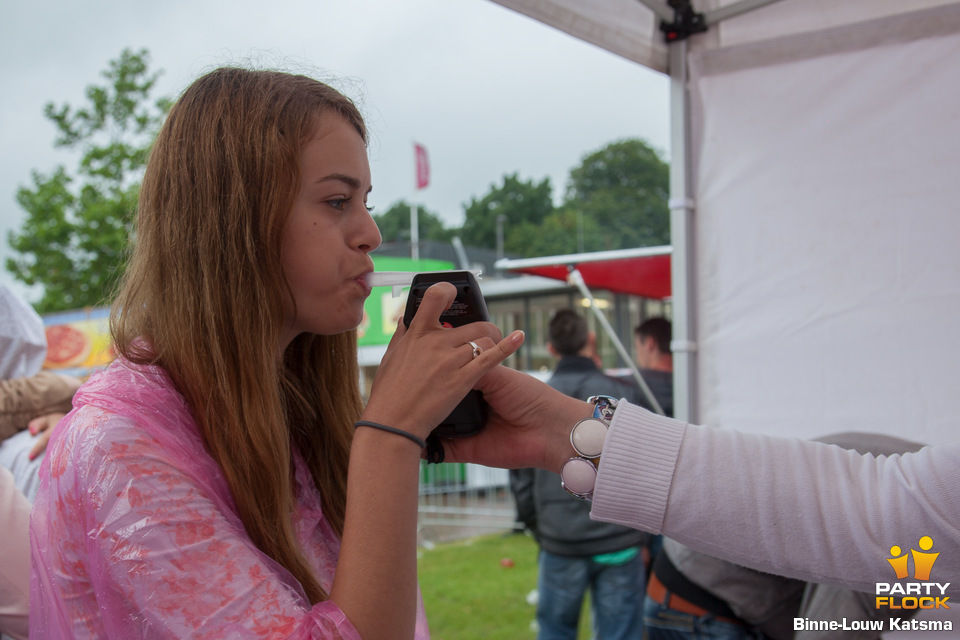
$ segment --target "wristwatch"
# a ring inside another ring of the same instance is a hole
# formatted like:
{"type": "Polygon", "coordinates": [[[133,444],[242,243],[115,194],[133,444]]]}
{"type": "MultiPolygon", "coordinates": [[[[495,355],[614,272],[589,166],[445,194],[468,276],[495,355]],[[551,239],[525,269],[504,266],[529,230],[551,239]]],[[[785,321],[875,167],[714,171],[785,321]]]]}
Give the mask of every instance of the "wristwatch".
{"type": "Polygon", "coordinates": [[[574,497],[585,500],[592,498],[596,480],[599,463],[609,424],[617,407],[618,401],[611,396],[591,396],[587,401],[594,404],[593,416],[578,421],[571,430],[570,441],[577,455],[567,460],[562,466],[560,472],[562,487],[574,497]]]}

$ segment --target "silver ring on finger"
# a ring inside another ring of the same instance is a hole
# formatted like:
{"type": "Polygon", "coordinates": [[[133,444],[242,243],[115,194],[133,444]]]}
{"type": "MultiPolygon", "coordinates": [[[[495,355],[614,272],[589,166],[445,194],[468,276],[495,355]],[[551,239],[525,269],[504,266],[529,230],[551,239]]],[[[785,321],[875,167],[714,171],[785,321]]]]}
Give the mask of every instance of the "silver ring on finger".
{"type": "Polygon", "coordinates": [[[483,351],[480,346],[476,343],[472,341],[468,341],[468,343],[473,349],[472,353],[472,357],[475,358],[479,357],[483,351]]]}

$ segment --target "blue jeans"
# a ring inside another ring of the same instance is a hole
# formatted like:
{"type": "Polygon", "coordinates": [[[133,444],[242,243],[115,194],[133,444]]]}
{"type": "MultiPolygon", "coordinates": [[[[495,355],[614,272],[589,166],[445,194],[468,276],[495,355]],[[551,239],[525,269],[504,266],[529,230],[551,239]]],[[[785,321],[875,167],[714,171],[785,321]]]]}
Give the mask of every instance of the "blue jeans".
{"type": "Polygon", "coordinates": [[[642,603],[645,590],[644,567],[641,554],[622,564],[612,566],[596,562],[590,557],[572,557],[555,555],[541,550],[539,560],[537,620],[539,627],[538,640],[576,640],[581,609],[586,590],[590,588],[594,629],[598,640],[639,640],[642,636],[642,603]]]}
{"type": "Polygon", "coordinates": [[[761,640],[763,636],[749,627],[716,619],[713,615],[697,616],[670,609],[648,597],[645,597],[643,621],[644,627],[644,640],[761,640]]]}

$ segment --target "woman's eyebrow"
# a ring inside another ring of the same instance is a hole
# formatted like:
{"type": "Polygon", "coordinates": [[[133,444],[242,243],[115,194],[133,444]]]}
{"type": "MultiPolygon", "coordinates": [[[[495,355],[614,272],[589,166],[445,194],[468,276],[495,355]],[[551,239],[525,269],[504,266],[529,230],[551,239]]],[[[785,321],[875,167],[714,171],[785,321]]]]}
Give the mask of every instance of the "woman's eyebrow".
{"type": "Polygon", "coordinates": [[[315,185],[327,181],[339,181],[344,183],[354,189],[359,189],[362,183],[358,179],[348,175],[339,173],[334,173],[322,177],[315,181],[315,185]]]}

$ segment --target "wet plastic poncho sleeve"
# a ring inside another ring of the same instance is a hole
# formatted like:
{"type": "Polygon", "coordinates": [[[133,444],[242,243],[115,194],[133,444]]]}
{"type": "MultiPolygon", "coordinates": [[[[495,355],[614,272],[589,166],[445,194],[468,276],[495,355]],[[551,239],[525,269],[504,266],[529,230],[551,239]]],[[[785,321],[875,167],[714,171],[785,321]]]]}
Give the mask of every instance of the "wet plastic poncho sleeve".
{"type": "MultiPolygon", "coordinates": [[[[289,638],[360,639],[354,627],[333,601],[310,605],[298,582],[283,568],[257,549],[245,532],[220,469],[206,452],[184,401],[160,369],[134,367],[118,362],[78,391],[75,410],[58,427],[46,456],[32,521],[31,638],[289,638]]],[[[331,588],[340,542],[320,511],[320,497],[304,464],[297,458],[295,468],[297,503],[293,521],[302,550],[323,588],[331,588]]],[[[421,604],[418,613],[417,638],[429,637],[421,604]]]]}

